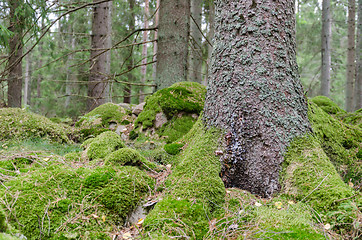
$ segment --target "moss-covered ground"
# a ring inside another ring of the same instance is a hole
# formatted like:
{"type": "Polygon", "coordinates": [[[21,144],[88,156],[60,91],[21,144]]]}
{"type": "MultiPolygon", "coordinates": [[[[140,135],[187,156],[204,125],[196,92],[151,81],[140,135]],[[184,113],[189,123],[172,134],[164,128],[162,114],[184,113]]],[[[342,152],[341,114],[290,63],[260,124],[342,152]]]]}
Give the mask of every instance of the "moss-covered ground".
{"type": "Polygon", "coordinates": [[[19,109],[9,109],[7,114],[0,115],[0,119],[5,126],[1,131],[10,136],[9,130],[22,138],[0,138],[0,239],[20,239],[23,235],[30,239],[115,239],[127,239],[131,234],[133,239],[356,239],[362,235],[361,158],[361,143],[360,112],[346,113],[330,100],[323,97],[311,99],[309,106],[309,116],[313,129],[313,133],[293,141],[286,152],[281,174],[282,188],[280,194],[270,199],[264,199],[239,189],[225,189],[219,176],[220,166],[219,154],[223,152],[223,132],[216,129],[206,129],[201,119],[196,120],[192,113],[198,114],[203,103],[195,94],[204,95],[204,88],[192,83],[180,83],[167,90],[160,91],[148,98],[144,113],[136,121],[135,140],[125,140],[109,129],[109,123],[126,124],[123,118],[129,114],[126,110],[119,109],[117,105],[101,106],[91,114],[85,115],[79,123],[80,129],[91,129],[97,124],[98,133],[75,145],[71,137],[77,130],[19,109]],[[149,201],[155,203],[143,222],[130,228],[124,227],[131,212],[139,205],[149,201]],[[167,123],[153,131],[139,131],[146,128],[153,129],[154,117],[161,112],[167,116],[167,123]],[[25,117],[32,120],[32,126],[13,122],[13,118],[19,120],[25,117]],[[25,132],[35,126],[40,133],[25,132]],[[115,111],[117,116],[106,117],[101,115],[103,111],[108,116],[115,111]],[[175,98],[167,104],[162,97],[175,98]],[[180,101],[188,103],[178,107],[180,101]]]}

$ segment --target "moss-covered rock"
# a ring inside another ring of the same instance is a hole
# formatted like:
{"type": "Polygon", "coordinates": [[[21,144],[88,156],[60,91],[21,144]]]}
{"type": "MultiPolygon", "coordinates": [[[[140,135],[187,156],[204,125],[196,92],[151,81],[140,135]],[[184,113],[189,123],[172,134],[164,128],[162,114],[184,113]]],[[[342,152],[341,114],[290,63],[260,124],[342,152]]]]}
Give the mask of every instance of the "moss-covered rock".
{"type": "Polygon", "coordinates": [[[204,104],[204,100],[206,92],[206,88],[202,85],[194,82],[181,82],[174,84],[170,87],[158,91],[151,96],[147,97],[145,106],[143,111],[141,112],[136,120],[135,125],[140,124],[142,125],[144,129],[152,127],[156,118],[156,114],[163,112],[169,120],[176,114],[181,112],[190,113],[194,113],[198,114],[202,111],[204,104]]]}
{"type": "Polygon", "coordinates": [[[9,140],[21,140],[29,138],[47,138],[52,141],[57,142],[71,143],[69,136],[73,135],[73,130],[68,126],[60,124],[55,123],[51,121],[47,118],[43,116],[29,112],[29,111],[17,108],[0,108],[0,141],[9,140]]]}
{"type": "Polygon", "coordinates": [[[107,156],[105,159],[105,163],[106,165],[117,166],[131,165],[132,166],[138,166],[142,168],[146,168],[153,169],[157,167],[156,164],[153,163],[149,161],[138,152],[137,150],[129,148],[122,148],[109,154],[107,156]]]}
{"type": "Polygon", "coordinates": [[[76,124],[76,126],[81,127],[81,131],[85,137],[90,136],[94,137],[100,134],[105,131],[105,129],[109,128],[111,123],[123,125],[127,125],[134,120],[131,115],[131,111],[120,106],[112,103],[106,103],[94,109],[90,112],[81,117],[79,121],[76,124]]]}
{"type": "Polygon", "coordinates": [[[220,164],[219,160],[214,153],[216,149],[220,135],[219,131],[213,130],[205,130],[200,119],[185,137],[180,141],[187,142],[188,146],[179,157],[175,167],[172,169],[172,173],[169,177],[166,183],[166,188],[171,190],[166,193],[166,198],[159,202],[146,218],[144,225],[153,238],[158,239],[164,234],[166,236],[173,236],[181,234],[180,228],[186,234],[194,239],[202,239],[202,237],[208,230],[208,220],[207,216],[211,216],[215,206],[214,204],[222,205],[224,200],[225,192],[224,185],[219,176],[220,168],[220,164]]]}
{"type": "Polygon", "coordinates": [[[111,131],[107,131],[94,138],[89,145],[86,150],[87,151],[87,155],[90,160],[94,159],[98,159],[106,157],[109,154],[117,149],[125,147],[125,145],[121,139],[119,135],[111,131]]]}
{"type": "Polygon", "coordinates": [[[10,223],[24,234],[29,240],[42,239],[68,239],[72,236],[76,239],[110,239],[115,226],[119,226],[123,224],[129,212],[136,207],[141,198],[153,188],[155,181],[139,169],[132,167],[119,167],[115,168],[105,167],[92,169],[86,168],[72,168],[59,164],[50,164],[44,169],[38,169],[29,174],[23,175],[5,183],[6,188],[0,189],[1,205],[10,204],[5,212],[6,216],[10,223]]]}
{"type": "Polygon", "coordinates": [[[317,96],[313,98],[310,100],[314,103],[324,111],[329,114],[346,113],[343,109],[342,109],[335,103],[329,98],[325,96],[317,96]]]}
{"type": "Polygon", "coordinates": [[[318,138],[322,148],[336,168],[338,172],[346,182],[351,180],[355,185],[359,185],[362,180],[362,164],[361,159],[358,159],[357,155],[362,146],[362,132],[360,128],[350,125],[345,124],[325,112],[314,103],[310,103],[308,115],[313,128],[313,132],[318,138]]]}
{"type": "Polygon", "coordinates": [[[178,114],[171,119],[160,128],[157,132],[159,136],[164,137],[167,143],[171,143],[174,142],[182,137],[191,129],[195,122],[196,122],[197,118],[194,117],[186,114],[178,114]]]}

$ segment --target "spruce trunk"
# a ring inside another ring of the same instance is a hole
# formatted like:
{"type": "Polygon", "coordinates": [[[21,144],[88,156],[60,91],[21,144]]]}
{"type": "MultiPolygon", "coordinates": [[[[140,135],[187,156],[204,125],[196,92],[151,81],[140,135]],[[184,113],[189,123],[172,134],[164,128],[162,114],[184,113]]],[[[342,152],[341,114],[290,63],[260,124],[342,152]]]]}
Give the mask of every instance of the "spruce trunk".
{"type": "Polygon", "coordinates": [[[225,130],[225,150],[222,158],[223,164],[221,175],[226,187],[237,187],[265,197],[270,197],[280,189],[279,174],[283,160],[283,154],[291,140],[310,131],[310,125],[307,114],[307,105],[301,84],[299,80],[295,48],[295,24],[294,1],[288,0],[243,1],[231,0],[218,0],[216,3],[214,48],[204,112],[204,119],[207,125],[217,127],[225,130]]]}
{"type": "Polygon", "coordinates": [[[160,3],[159,15],[158,36],[157,69],[156,81],[157,89],[162,89],[170,86],[174,83],[179,82],[186,81],[187,77],[188,44],[189,32],[190,6],[190,0],[162,0],[160,3]]]}

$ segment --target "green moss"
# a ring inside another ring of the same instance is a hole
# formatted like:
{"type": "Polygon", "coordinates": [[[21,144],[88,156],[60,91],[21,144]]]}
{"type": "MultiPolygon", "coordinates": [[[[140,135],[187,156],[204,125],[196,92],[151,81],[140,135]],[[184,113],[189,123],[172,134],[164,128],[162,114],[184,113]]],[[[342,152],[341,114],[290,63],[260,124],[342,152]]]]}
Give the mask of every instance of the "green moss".
{"type": "Polygon", "coordinates": [[[338,113],[336,116],[337,118],[342,120],[344,123],[356,126],[360,128],[362,128],[362,109],[360,109],[354,112],[344,113],[338,113]]]}
{"type": "Polygon", "coordinates": [[[177,143],[173,143],[171,144],[167,144],[164,146],[164,150],[169,154],[174,155],[176,155],[181,152],[182,149],[181,148],[185,145],[183,144],[177,143]]]}
{"type": "Polygon", "coordinates": [[[83,152],[73,152],[69,153],[65,155],[64,156],[64,157],[67,161],[72,162],[80,161],[82,153],[83,152]]]}
{"type": "Polygon", "coordinates": [[[78,126],[87,125],[93,125],[105,127],[109,127],[109,123],[111,122],[122,123],[126,123],[123,121],[128,121],[128,117],[129,111],[115,104],[111,103],[106,103],[102,105],[101,105],[90,112],[81,117],[79,121],[75,124],[78,126]]]}
{"type": "Polygon", "coordinates": [[[68,237],[73,236],[77,239],[111,239],[111,233],[114,226],[122,225],[126,218],[127,214],[135,208],[140,200],[154,185],[154,181],[139,169],[132,167],[113,168],[105,167],[92,169],[84,168],[75,169],[57,164],[49,164],[46,168],[37,170],[4,183],[8,187],[0,189],[1,203],[2,208],[6,204],[11,204],[11,213],[7,207],[5,213],[9,222],[24,234],[30,240],[41,239],[73,239],[68,237]]]}
{"type": "Polygon", "coordinates": [[[51,121],[47,118],[21,109],[15,108],[0,108],[0,141],[9,140],[21,140],[31,138],[46,138],[54,142],[72,143],[72,142],[68,136],[74,135],[73,129],[65,125],[55,123],[51,121]]]}
{"type": "Polygon", "coordinates": [[[204,100],[206,92],[206,88],[202,85],[194,82],[182,82],[178,83],[174,83],[171,87],[159,90],[151,96],[146,99],[146,104],[143,111],[140,114],[136,120],[135,125],[142,124],[144,129],[152,127],[157,113],[163,112],[167,117],[169,119],[179,112],[194,113],[198,114],[202,111],[204,104],[204,100]]]}
{"type": "Polygon", "coordinates": [[[180,117],[176,116],[174,117],[160,128],[157,132],[159,136],[163,136],[167,137],[166,140],[167,143],[171,143],[179,139],[185,135],[192,127],[196,121],[196,119],[191,116],[185,115],[184,115],[180,117]]]}
{"type": "Polygon", "coordinates": [[[88,148],[86,149],[88,158],[92,160],[93,159],[98,159],[106,157],[108,154],[120,148],[126,147],[125,146],[125,145],[122,141],[119,135],[111,131],[108,131],[103,133],[98,136],[90,143],[88,148]]]}
{"type": "Polygon", "coordinates": [[[76,124],[76,126],[81,127],[81,132],[85,137],[90,136],[94,137],[100,134],[110,127],[110,123],[122,124],[124,125],[128,124],[133,121],[131,116],[131,111],[127,110],[122,107],[112,103],[106,103],[96,108],[90,112],[81,117],[79,121],[76,124]]]}
{"type": "Polygon", "coordinates": [[[336,168],[338,172],[346,182],[351,180],[355,185],[360,185],[362,178],[362,165],[357,155],[361,147],[362,137],[362,131],[357,127],[345,124],[326,113],[314,103],[310,103],[308,112],[309,118],[313,128],[313,131],[319,140],[324,151],[336,168]]]}
{"type": "Polygon", "coordinates": [[[95,138],[88,138],[88,139],[84,141],[81,145],[82,148],[85,149],[91,144],[89,143],[92,143],[93,142],[95,138]]]}
{"type": "Polygon", "coordinates": [[[318,139],[314,136],[310,136],[299,139],[293,141],[289,147],[284,162],[284,191],[296,197],[296,199],[309,203],[315,210],[324,211],[329,211],[336,208],[338,206],[337,202],[342,199],[349,198],[355,194],[352,188],[344,183],[321,146],[318,139]]]}
{"type": "Polygon", "coordinates": [[[317,96],[313,98],[310,100],[314,103],[324,111],[329,114],[345,113],[346,112],[342,109],[335,103],[332,100],[325,96],[317,96]]]}
{"type": "Polygon", "coordinates": [[[0,233],[0,240],[20,240],[20,238],[18,238],[9,234],[5,233],[0,233]]]}
{"type": "Polygon", "coordinates": [[[105,159],[105,164],[108,165],[117,166],[129,165],[134,166],[138,166],[142,168],[151,169],[156,169],[157,165],[149,161],[138,152],[137,150],[129,148],[123,148],[109,154],[105,159]]]}
{"type": "Polygon", "coordinates": [[[203,234],[207,232],[208,224],[208,220],[207,215],[211,216],[215,206],[214,204],[222,205],[225,193],[224,185],[219,176],[220,168],[219,158],[214,155],[218,142],[220,132],[215,130],[205,130],[201,118],[181,141],[189,144],[188,146],[178,158],[175,162],[176,166],[172,169],[172,173],[169,177],[166,183],[166,188],[171,190],[165,194],[170,196],[158,203],[154,210],[150,212],[145,221],[144,225],[147,231],[159,235],[174,236],[178,232],[173,227],[174,225],[169,223],[169,219],[173,219],[178,218],[179,228],[182,228],[187,236],[195,236],[194,239],[202,239],[203,234]],[[192,212],[191,213],[181,214],[188,211],[192,212]],[[175,216],[174,212],[180,213],[175,216]],[[191,214],[194,212],[198,214],[191,214]]]}
{"type": "Polygon", "coordinates": [[[6,219],[5,214],[2,208],[0,206],[0,232],[5,232],[7,230],[8,226],[6,222],[6,219]]]}

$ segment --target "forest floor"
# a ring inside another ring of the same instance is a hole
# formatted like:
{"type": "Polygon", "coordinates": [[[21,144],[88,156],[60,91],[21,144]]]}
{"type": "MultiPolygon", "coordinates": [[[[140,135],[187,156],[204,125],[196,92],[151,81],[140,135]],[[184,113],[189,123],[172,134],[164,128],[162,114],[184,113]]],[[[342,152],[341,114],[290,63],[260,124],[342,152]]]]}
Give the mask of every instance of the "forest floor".
{"type": "Polygon", "coordinates": [[[361,188],[362,150],[361,111],[347,114],[327,98],[320,97],[312,99],[309,104],[309,116],[314,133],[292,142],[286,154],[280,181],[283,186],[279,195],[269,199],[261,198],[241,189],[225,188],[219,176],[222,133],[216,129],[206,129],[198,116],[202,110],[205,88],[196,84],[182,83],[160,91],[148,98],[143,110],[134,112],[137,107],[106,103],[78,119],[76,123],[64,124],[62,118],[49,119],[22,109],[0,109],[0,234],[0,239],[123,239],[359,239],[362,235],[362,203],[361,188]],[[166,105],[163,96],[168,98],[166,105]]]}

